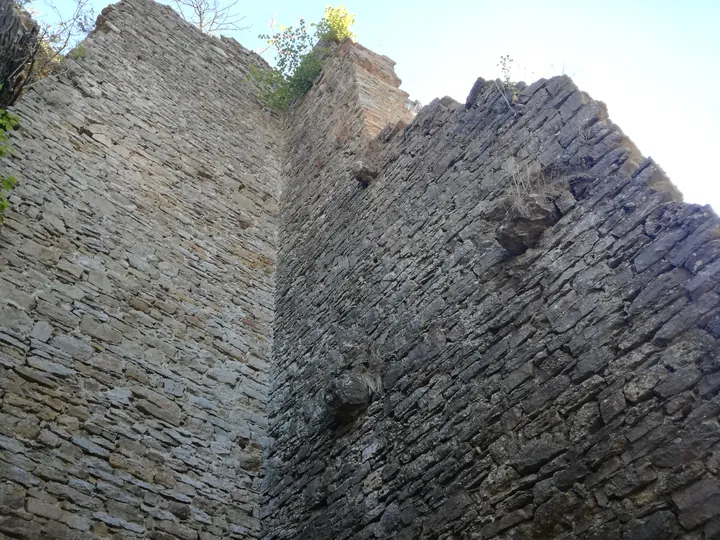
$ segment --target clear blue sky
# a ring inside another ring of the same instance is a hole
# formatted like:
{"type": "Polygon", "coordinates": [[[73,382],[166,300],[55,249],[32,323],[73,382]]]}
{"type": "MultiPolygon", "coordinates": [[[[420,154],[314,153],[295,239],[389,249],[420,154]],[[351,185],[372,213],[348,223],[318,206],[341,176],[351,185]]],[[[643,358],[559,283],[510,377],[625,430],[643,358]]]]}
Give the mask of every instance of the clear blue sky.
{"type": "MultiPolygon", "coordinates": [[[[563,73],[571,75],[580,88],[607,104],[612,119],[629,135],[645,155],[653,156],[683,192],[689,202],[710,203],[720,211],[720,175],[713,158],[720,152],[720,104],[714,102],[720,83],[720,0],[516,0],[512,1],[448,0],[429,2],[425,0],[349,0],[343,3],[356,17],[355,32],[360,43],[397,61],[396,70],[403,81],[402,88],[424,104],[445,94],[463,102],[476,77],[493,78],[500,75],[497,64],[501,55],[508,54],[516,61],[515,78],[528,82],[563,73]]],[[[245,46],[258,51],[263,45],[257,34],[265,33],[272,14],[279,24],[292,25],[300,15],[310,22],[321,19],[327,0],[271,0],[263,2],[240,2],[237,7],[251,29],[233,35],[245,46]]],[[[107,0],[92,0],[97,13],[107,4],[107,0]]],[[[69,4],[71,0],[60,0],[58,7],[69,4]]],[[[42,10],[42,0],[36,6],[42,10]]]]}

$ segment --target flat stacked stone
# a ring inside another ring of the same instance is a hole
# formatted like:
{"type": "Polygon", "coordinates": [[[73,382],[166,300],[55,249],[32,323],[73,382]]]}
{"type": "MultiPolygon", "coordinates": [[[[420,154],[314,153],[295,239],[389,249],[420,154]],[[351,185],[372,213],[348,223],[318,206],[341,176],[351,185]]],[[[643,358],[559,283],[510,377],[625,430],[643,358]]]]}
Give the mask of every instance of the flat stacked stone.
{"type": "Polygon", "coordinates": [[[94,34],[85,41],[86,57],[67,61],[59,78],[38,83],[13,109],[23,126],[11,139],[16,152],[1,165],[20,179],[0,234],[0,537],[90,539],[95,538],[214,539],[259,537],[260,461],[267,425],[265,409],[268,394],[280,162],[278,118],[267,112],[246,80],[251,66],[263,66],[262,60],[233,41],[205,36],[166,7],[146,0],[126,0],[103,11],[94,34]]]}
{"type": "Polygon", "coordinates": [[[274,340],[275,375],[269,410],[270,437],[263,510],[268,539],[397,539],[576,538],[645,540],[665,538],[710,539],[720,536],[720,346],[720,222],[710,208],[679,202],[679,194],[653,160],[646,160],[608,116],[605,108],[563,76],[519,87],[516,101],[500,82],[478,80],[464,105],[446,97],[425,106],[408,126],[385,58],[348,45],[326,68],[320,80],[290,116],[281,218],[274,340]]]}

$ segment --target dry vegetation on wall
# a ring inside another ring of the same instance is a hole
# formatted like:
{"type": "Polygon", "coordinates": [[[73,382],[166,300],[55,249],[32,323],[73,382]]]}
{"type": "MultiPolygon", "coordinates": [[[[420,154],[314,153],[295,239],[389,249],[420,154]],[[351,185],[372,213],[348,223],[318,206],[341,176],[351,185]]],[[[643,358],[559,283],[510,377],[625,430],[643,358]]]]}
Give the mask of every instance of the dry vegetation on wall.
{"type": "MultiPolygon", "coordinates": [[[[554,223],[564,212],[564,208],[568,203],[565,199],[571,188],[571,183],[579,181],[581,171],[555,165],[542,165],[540,153],[543,143],[535,136],[526,132],[522,141],[523,158],[512,156],[502,164],[502,172],[505,176],[504,205],[507,209],[505,222],[516,222],[520,220],[527,227],[529,222],[541,222],[528,228],[540,231],[548,225],[554,223]]],[[[492,82],[507,107],[517,118],[523,114],[523,105],[519,99],[522,91],[527,87],[526,83],[514,80],[515,60],[507,54],[501,56],[497,65],[501,73],[501,78],[492,82]]],[[[591,144],[588,128],[578,129],[578,140],[583,147],[591,144]]],[[[504,246],[512,252],[513,248],[509,246],[504,246]]],[[[589,100],[589,96],[585,93],[585,98],[589,100]]],[[[519,247],[522,252],[525,247],[519,247]]]]}

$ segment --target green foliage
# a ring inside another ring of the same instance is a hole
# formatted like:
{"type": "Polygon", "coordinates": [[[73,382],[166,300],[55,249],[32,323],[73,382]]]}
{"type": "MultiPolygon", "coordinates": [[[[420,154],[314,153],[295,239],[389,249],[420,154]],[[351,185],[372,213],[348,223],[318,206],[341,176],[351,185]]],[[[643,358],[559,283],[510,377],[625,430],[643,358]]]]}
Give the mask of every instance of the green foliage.
{"type": "Polygon", "coordinates": [[[283,111],[287,109],[289,105],[289,85],[279,70],[273,69],[262,69],[251,65],[249,77],[260,89],[261,96],[266,105],[270,108],[283,111]]]}
{"type": "Polygon", "coordinates": [[[263,34],[258,37],[267,41],[268,45],[275,49],[276,70],[280,72],[285,79],[289,78],[299,66],[302,58],[312,50],[314,44],[314,40],[304,19],[299,19],[297,27],[286,27],[280,26],[279,31],[272,34],[263,34]]]}
{"type": "MultiPolygon", "coordinates": [[[[0,157],[6,157],[12,150],[9,144],[7,132],[16,128],[19,124],[19,120],[17,116],[0,108],[0,157]]],[[[5,211],[10,205],[8,198],[9,193],[14,187],[17,182],[16,178],[12,176],[0,176],[0,224],[3,220],[3,215],[5,211]]]]}
{"type": "Polygon", "coordinates": [[[85,58],[87,54],[87,50],[84,44],[80,43],[74,48],[70,52],[70,57],[75,60],[85,58]]]}
{"type": "Polygon", "coordinates": [[[12,176],[5,177],[0,177],[0,225],[4,219],[3,215],[4,213],[10,205],[8,198],[9,192],[13,189],[17,182],[16,178],[12,176]]]}
{"type": "Polygon", "coordinates": [[[303,57],[298,67],[294,72],[289,81],[289,104],[298,100],[306,93],[310,90],[321,70],[323,61],[330,51],[325,48],[316,48],[303,57]]]}
{"type": "Polygon", "coordinates": [[[15,115],[0,108],[0,157],[4,157],[8,151],[7,142],[8,138],[6,132],[15,129],[19,124],[19,118],[15,115]]]}
{"type": "Polygon", "coordinates": [[[350,29],[354,22],[354,18],[344,7],[334,8],[328,6],[324,18],[317,24],[307,25],[304,19],[300,19],[295,27],[278,27],[278,32],[260,35],[259,38],[266,40],[269,46],[275,49],[275,69],[252,68],[249,78],[257,84],[262,98],[268,107],[283,111],[309,91],[321,70],[323,62],[329,53],[327,48],[314,45],[318,42],[335,42],[354,37],[350,29]],[[315,28],[315,32],[310,31],[311,26],[315,28]]]}
{"type": "Polygon", "coordinates": [[[317,37],[322,41],[329,41],[340,42],[347,38],[354,39],[355,35],[350,28],[355,24],[355,19],[354,15],[350,14],[346,8],[342,6],[335,8],[327,5],[324,18],[317,24],[317,37]]]}

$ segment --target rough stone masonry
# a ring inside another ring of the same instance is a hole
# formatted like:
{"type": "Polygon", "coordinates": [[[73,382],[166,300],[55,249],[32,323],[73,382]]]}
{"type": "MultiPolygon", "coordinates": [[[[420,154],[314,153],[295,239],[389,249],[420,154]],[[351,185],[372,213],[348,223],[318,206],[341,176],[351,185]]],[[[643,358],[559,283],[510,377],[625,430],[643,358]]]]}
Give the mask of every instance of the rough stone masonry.
{"type": "Polygon", "coordinates": [[[68,61],[66,73],[33,89],[15,107],[24,127],[13,138],[16,154],[2,164],[22,177],[0,237],[0,532],[10,538],[210,540],[221,538],[363,539],[703,539],[720,538],[720,221],[708,207],[685,204],[658,166],[646,159],[609,119],[605,108],[563,76],[520,87],[516,105],[505,101],[498,83],[478,79],[464,105],[445,97],[428,105],[413,119],[390,60],[347,40],[336,48],[312,90],[283,119],[263,107],[246,75],[263,61],[231,40],[205,37],[164,7],[147,0],[125,0],[105,10],[86,45],[87,57],[68,61]]]}
{"type": "Polygon", "coordinates": [[[262,62],[233,41],[207,38],[168,8],[145,0],[130,0],[105,9],[86,45],[87,57],[69,61],[57,80],[43,80],[14,108],[23,128],[13,140],[15,155],[4,164],[20,178],[0,236],[0,534],[15,538],[146,538],[182,540],[259,537],[260,459],[267,427],[268,366],[270,361],[281,141],[278,118],[264,110],[246,81],[249,68],[262,62]]]}

